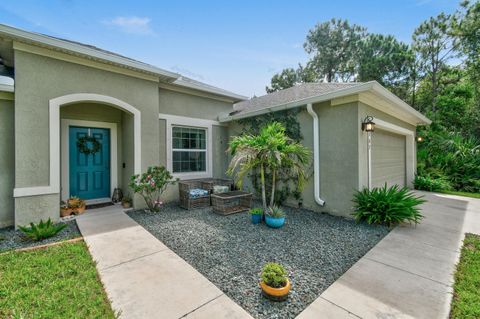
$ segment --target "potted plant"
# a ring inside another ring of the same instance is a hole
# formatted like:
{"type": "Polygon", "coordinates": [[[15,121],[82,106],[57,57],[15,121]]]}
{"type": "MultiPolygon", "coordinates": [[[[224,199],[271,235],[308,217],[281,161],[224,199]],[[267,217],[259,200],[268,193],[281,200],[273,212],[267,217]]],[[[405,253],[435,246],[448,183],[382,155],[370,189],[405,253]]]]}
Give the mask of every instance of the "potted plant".
{"type": "Polygon", "coordinates": [[[79,197],[74,196],[70,198],[69,198],[67,202],[68,207],[72,209],[73,214],[75,214],[75,215],[84,213],[86,206],[85,201],[79,198],[79,197]]]}
{"type": "Polygon", "coordinates": [[[279,206],[273,205],[267,210],[265,217],[265,221],[268,226],[274,228],[279,228],[283,226],[285,222],[285,218],[286,214],[285,213],[279,206]]]}
{"type": "Polygon", "coordinates": [[[122,199],[121,202],[123,208],[128,209],[126,208],[131,208],[132,203],[132,199],[129,195],[125,195],[122,199]]]}
{"type": "Polygon", "coordinates": [[[62,201],[60,203],[60,216],[63,217],[70,216],[73,212],[72,208],[70,208],[66,202],[62,201]]]}
{"type": "Polygon", "coordinates": [[[253,224],[258,224],[262,221],[263,211],[261,208],[252,208],[254,209],[250,209],[249,213],[251,216],[252,225],[253,224]]]}
{"type": "Polygon", "coordinates": [[[290,282],[288,278],[287,273],[284,267],[277,263],[272,262],[264,265],[261,275],[261,280],[260,284],[263,294],[268,298],[275,301],[282,301],[287,299],[291,286],[290,282]]]}

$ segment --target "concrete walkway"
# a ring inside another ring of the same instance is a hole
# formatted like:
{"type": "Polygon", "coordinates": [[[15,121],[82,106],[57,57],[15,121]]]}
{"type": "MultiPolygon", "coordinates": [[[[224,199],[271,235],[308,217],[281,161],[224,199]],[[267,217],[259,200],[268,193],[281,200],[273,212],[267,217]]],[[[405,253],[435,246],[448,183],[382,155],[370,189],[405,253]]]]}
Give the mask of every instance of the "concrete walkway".
{"type": "Polygon", "coordinates": [[[452,293],[453,276],[465,232],[480,234],[480,200],[448,195],[418,192],[420,195],[424,195],[428,202],[421,207],[426,218],[416,227],[409,226],[397,227],[392,231],[323,293],[296,318],[303,319],[324,318],[448,318],[452,293]]]}
{"type": "Polygon", "coordinates": [[[235,319],[252,318],[248,313],[230,299],[220,290],[197,271],[124,213],[117,205],[105,208],[91,210],[77,218],[78,225],[93,258],[97,263],[97,268],[106,291],[114,310],[120,312],[120,317],[129,319],[140,318],[193,318],[197,319],[218,318],[230,318],[235,319]]]}

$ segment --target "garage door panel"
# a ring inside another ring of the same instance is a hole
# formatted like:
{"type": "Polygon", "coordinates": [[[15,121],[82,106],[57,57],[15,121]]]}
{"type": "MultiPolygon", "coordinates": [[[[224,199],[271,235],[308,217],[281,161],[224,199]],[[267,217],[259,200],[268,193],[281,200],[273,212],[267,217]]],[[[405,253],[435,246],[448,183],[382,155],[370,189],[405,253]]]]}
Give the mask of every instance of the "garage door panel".
{"type": "Polygon", "coordinates": [[[401,135],[391,133],[386,131],[376,130],[372,135],[372,187],[382,187],[386,182],[389,187],[396,184],[402,187],[405,186],[406,172],[406,137],[401,135]]]}

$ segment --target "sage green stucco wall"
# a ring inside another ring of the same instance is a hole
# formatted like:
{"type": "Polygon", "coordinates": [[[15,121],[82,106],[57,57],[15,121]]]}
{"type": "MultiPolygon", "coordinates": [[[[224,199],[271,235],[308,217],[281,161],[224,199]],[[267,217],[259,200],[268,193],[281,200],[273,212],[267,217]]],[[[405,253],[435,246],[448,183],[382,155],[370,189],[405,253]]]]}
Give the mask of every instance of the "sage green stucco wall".
{"type": "MultiPolygon", "coordinates": [[[[371,106],[361,102],[359,102],[358,123],[359,123],[368,115],[372,116],[379,119],[411,131],[415,132],[417,127],[385,113],[371,106]]],[[[359,125],[359,131],[360,133],[358,137],[359,153],[359,188],[367,187],[368,183],[367,142],[367,134],[361,131],[360,123],[359,125]]],[[[412,164],[416,173],[416,142],[410,138],[407,138],[406,143],[406,148],[412,147],[412,142],[414,151],[412,152],[407,152],[406,162],[412,164]]],[[[412,176],[407,175],[406,186],[411,188],[413,185],[413,181],[412,176]]],[[[371,134],[375,134],[375,130],[374,132],[371,134]]],[[[373,144],[372,147],[376,147],[373,144]]]]}
{"type": "Polygon", "coordinates": [[[212,157],[213,163],[213,177],[218,178],[227,178],[226,172],[228,165],[228,157],[226,153],[228,146],[229,137],[228,132],[228,127],[224,126],[214,125],[212,126],[213,134],[212,157]]]}
{"type": "MultiPolygon", "coordinates": [[[[358,188],[358,125],[357,121],[358,113],[358,103],[353,103],[331,106],[329,101],[317,104],[313,108],[319,117],[320,189],[321,198],[325,201],[325,206],[319,206],[314,199],[314,184],[313,167],[308,168],[309,177],[302,195],[303,207],[320,212],[328,212],[339,216],[351,217],[352,198],[354,190],[358,188]]],[[[313,152],[313,120],[304,107],[301,107],[298,119],[303,137],[301,143],[313,152]]],[[[230,123],[229,128],[229,136],[238,135],[241,131],[241,127],[236,123],[230,123]]],[[[244,189],[253,190],[251,183],[247,178],[244,182],[244,189]]],[[[287,205],[297,206],[299,202],[294,199],[288,199],[287,205]]],[[[313,165],[313,154],[309,164],[313,165]]]]}
{"type": "MultiPolygon", "coordinates": [[[[216,121],[220,113],[232,112],[232,103],[217,100],[213,98],[204,97],[183,93],[161,88],[159,91],[159,113],[184,117],[211,120],[216,121]]],[[[212,174],[213,177],[224,178],[228,162],[227,156],[225,152],[228,144],[228,126],[212,125],[212,152],[211,157],[213,169],[212,174]]],[[[159,164],[167,167],[167,125],[164,119],[159,119],[160,159],[159,164]]],[[[178,185],[168,187],[163,195],[162,199],[168,202],[178,200],[178,185]]],[[[195,120],[193,120],[191,125],[195,127],[195,120]]],[[[171,124],[176,124],[173,119],[171,124]]]]}
{"type": "Polygon", "coordinates": [[[226,102],[204,97],[177,92],[165,89],[160,89],[159,98],[159,113],[196,118],[204,119],[217,120],[220,113],[232,112],[232,103],[226,102]]]}
{"type": "Polygon", "coordinates": [[[0,99],[0,228],[14,224],[14,202],[13,195],[14,181],[15,159],[14,134],[14,100],[4,100],[0,99]]]}
{"type": "MultiPolygon", "coordinates": [[[[45,186],[49,184],[49,99],[75,93],[96,93],[116,98],[132,105],[141,112],[141,126],[142,144],[141,165],[143,170],[150,165],[155,165],[159,163],[158,118],[158,83],[131,77],[111,72],[15,50],[16,91],[15,108],[15,142],[16,148],[15,187],[45,186]]],[[[15,198],[15,211],[17,224],[22,224],[42,218],[58,218],[59,195],[55,196],[35,196],[43,197],[48,203],[41,212],[34,212],[35,202],[25,197],[15,198]]]]}
{"type": "Polygon", "coordinates": [[[331,106],[328,102],[319,105],[315,105],[313,109],[317,112],[319,119],[320,161],[320,191],[321,197],[325,202],[325,206],[321,207],[316,204],[317,210],[329,212],[333,214],[347,217],[351,217],[352,198],[354,192],[358,187],[358,137],[359,131],[357,117],[358,119],[358,103],[353,103],[331,106]]]}

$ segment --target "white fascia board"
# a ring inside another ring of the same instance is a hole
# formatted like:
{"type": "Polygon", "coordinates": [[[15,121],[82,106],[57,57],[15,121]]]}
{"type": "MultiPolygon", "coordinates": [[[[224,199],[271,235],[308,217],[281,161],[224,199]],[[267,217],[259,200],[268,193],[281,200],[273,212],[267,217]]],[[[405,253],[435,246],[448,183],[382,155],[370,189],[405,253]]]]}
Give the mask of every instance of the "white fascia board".
{"type": "Polygon", "coordinates": [[[334,99],[339,97],[358,93],[366,91],[373,87],[373,82],[366,82],[366,83],[356,86],[343,89],[333,92],[315,96],[290,102],[285,104],[280,104],[266,108],[245,113],[242,114],[229,116],[219,119],[220,122],[227,122],[244,118],[256,116],[272,112],[285,110],[302,106],[309,104],[313,104],[334,99]]]}
{"type": "Polygon", "coordinates": [[[173,82],[173,84],[193,89],[200,91],[207,92],[226,97],[232,98],[236,101],[239,101],[248,100],[248,97],[244,96],[218,88],[213,87],[205,85],[205,86],[187,81],[183,80],[180,76],[180,78],[173,82]]]}
{"type": "Polygon", "coordinates": [[[14,92],[14,86],[2,84],[0,84],[0,91],[3,92],[14,92]]]}
{"type": "Polygon", "coordinates": [[[405,102],[397,96],[381,85],[377,82],[373,82],[373,91],[398,106],[404,111],[410,114],[419,119],[419,124],[425,124],[429,125],[432,121],[405,102]]]}
{"type": "Polygon", "coordinates": [[[228,116],[219,119],[220,122],[227,122],[244,118],[256,116],[271,112],[280,111],[298,107],[304,106],[310,103],[313,104],[322,102],[345,96],[363,92],[372,91],[398,106],[399,106],[402,111],[415,117],[419,121],[414,124],[430,124],[432,120],[430,120],[422,114],[414,109],[409,105],[385,88],[375,81],[371,81],[360,85],[343,89],[330,93],[320,95],[299,100],[284,104],[281,104],[266,108],[245,113],[236,115],[228,116]]]}
{"type": "Polygon", "coordinates": [[[112,63],[139,70],[145,72],[169,78],[172,80],[176,79],[181,76],[177,73],[172,72],[150,65],[137,61],[132,60],[106,52],[100,51],[93,48],[89,48],[83,45],[69,42],[54,38],[44,35],[25,31],[5,25],[0,24],[0,34],[1,34],[21,40],[38,43],[48,46],[54,47],[63,50],[74,52],[83,55],[106,61],[112,63]]]}

